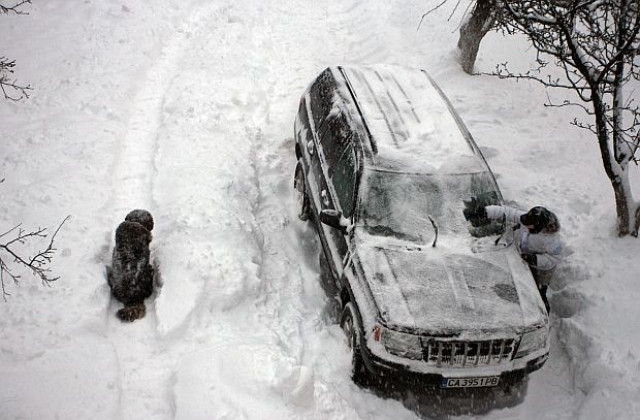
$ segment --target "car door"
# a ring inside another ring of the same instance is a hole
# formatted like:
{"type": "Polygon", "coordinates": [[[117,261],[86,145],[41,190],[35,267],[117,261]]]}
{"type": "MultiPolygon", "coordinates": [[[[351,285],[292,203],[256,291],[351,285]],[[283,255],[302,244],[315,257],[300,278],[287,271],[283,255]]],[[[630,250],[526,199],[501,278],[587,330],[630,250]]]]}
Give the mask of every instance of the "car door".
{"type": "MultiPolygon", "coordinates": [[[[322,152],[326,165],[326,169],[322,183],[324,188],[320,193],[322,200],[322,209],[332,209],[339,210],[345,218],[351,219],[355,208],[356,172],[356,156],[353,141],[354,135],[347,115],[343,113],[334,113],[327,120],[327,127],[321,140],[322,152]]],[[[337,279],[341,278],[344,266],[348,260],[349,250],[348,232],[323,224],[322,228],[331,254],[332,265],[337,279]]]]}

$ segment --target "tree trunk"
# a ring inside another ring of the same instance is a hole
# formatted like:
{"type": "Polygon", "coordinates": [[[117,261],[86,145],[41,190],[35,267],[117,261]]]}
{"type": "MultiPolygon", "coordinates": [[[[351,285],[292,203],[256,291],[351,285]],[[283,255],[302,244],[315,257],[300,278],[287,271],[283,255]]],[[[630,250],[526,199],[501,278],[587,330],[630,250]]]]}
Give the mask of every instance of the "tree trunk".
{"type": "Polygon", "coordinates": [[[622,237],[630,234],[631,232],[630,228],[629,207],[624,186],[618,176],[617,176],[610,180],[613,186],[616,206],[617,218],[617,224],[618,236],[622,237]]]}
{"type": "MultiPolygon", "coordinates": [[[[618,236],[622,237],[629,235],[637,237],[640,227],[640,206],[633,200],[632,193],[630,189],[628,179],[624,180],[619,177],[615,180],[611,180],[614,189],[618,224],[618,236]]],[[[629,176],[625,172],[624,175],[629,176]]]]}
{"type": "Polygon", "coordinates": [[[491,28],[495,21],[495,16],[494,11],[495,5],[494,0],[476,0],[476,3],[469,19],[461,26],[458,47],[461,52],[461,63],[463,70],[467,73],[472,74],[480,43],[482,39],[491,28]]]}
{"type": "MultiPolygon", "coordinates": [[[[637,236],[640,225],[640,209],[633,199],[633,195],[630,186],[628,176],[628,162],[617,162],[615,158],[615,149],[613,156],[610,148],[609,131],[606,125],[606,112],[604,102],[596,88],[592,87],[592,97],[597,136],[605,171],[613,187],[616,207],[617,221],[617,232],[619,237],[630,235],[637,236]]],[[[616,145],[612,145],[614,149],[616,145]]]]}

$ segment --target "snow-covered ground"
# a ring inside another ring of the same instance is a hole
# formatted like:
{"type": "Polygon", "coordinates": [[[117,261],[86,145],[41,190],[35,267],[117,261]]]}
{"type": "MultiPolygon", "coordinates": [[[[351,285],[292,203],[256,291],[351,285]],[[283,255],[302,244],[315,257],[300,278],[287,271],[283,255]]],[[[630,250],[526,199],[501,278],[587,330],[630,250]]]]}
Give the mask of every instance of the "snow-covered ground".
{"type": "MultiPolygon", "coordinates": [[[[639,240],[616,238],[613,194],[603,172],[596,144],[588,133],[569,126],[575,110],[542,107],[546,94],[540,85],[464,75],[455,59],[457,17],[446,21],[451,9],[443,8],[418,24],[423,13],[435,5],[421,0],[330,0],[319,2],[292,0],[155,0],[33,0],[28,16],[0,16],[0,53],[18,61],[16,76],[35,87],[30,100],[0,102],[0,180],[0,232],[22,223],[25,228],[45,226],[52,230],[68,215],[72,215],[55,240],[58,251],[51,267],[62,278],[49,288],[26,274],[18,285],[5,281],[10,296],[0,304],[0,419],[409,419],[446,414],[438,399],[422,395],[390,398],[357,388],[348,378],[349,357],[342,331],[330,321],[328,300],[319,284],[318,249],[313,230],[297,219],[293,189],[293,121],[301,93],[316,74],[330,64],[387,63],[426,68],[453,102],[486,156],[508,201],[524,209],[540,203],[555,211],[561,219],[565,241],[574,252],[561,267],[551,293],[552,350],[549,362],[531,377],[522,399],[476,414],[487,419],[640,419],[639,240]],[[118,321],[105,278],[115,227],[132,208],[147,208],[155,216],[153,251],[160,268],[162,286],[147,302],[147,317],[128,325],[118,321]]],[[[530,53],[521,39],[490,35],[483,43],[476,69],[489,72],[499,61],[522,63],[530,53]]]]}

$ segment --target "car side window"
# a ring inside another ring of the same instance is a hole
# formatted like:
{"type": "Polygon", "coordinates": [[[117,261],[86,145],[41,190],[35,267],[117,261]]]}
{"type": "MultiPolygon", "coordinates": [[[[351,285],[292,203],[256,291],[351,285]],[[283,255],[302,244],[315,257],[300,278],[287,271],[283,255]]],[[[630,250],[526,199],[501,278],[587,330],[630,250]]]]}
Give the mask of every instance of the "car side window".
{"type": "Polygon", "coordinates": [[[321,134],[323,123],[330,113],[333,107],[334,97],[337,91],[337,85],[333,75],[330,69],[326,69],[317,79],[310,89],[311,109],[316,129],[321,136],[321,134]]]}
{"type": "Polygon", "coordinates": [[[330,177],[336,192],[337,198],[343,213],[345,217],[350,217],[353,213],[355,205],[356,179],[356,157],[354,149],[352,145],[348,145],[335,164],[331,168],[330,173],[330,177]]]}
{"type": "Polygon", "coordinates": [[[353,135],[353,131],[350,126],[347,117],[342,113],[332,115],[325,123],[327,128],[324,133],[321,139],[321,143],[327,164],[330,168],[334,166],[342,155],[346,147],[352,144],[353,135]]]}

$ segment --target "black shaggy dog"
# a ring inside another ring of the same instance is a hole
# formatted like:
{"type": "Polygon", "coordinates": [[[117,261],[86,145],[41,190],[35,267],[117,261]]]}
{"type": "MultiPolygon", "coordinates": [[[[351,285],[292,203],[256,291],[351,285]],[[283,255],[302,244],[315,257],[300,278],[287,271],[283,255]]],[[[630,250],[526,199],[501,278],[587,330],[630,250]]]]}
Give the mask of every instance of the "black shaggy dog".
{"type": "Polygon", "coordinates": [[[144,300],[152,294],[154,273],[150,260],[150,254],[149,245],[152,239],[151,232],[154,226],[153,218],[149,212],[145,210],[137,209],[130,212],[116,230],[115,237],[115,246],[112,257],[112,265],[106,276],[113,295],[119,301],[126,305],[117,312],[117,316],[123,321],[131,322],[144,317],[146,313],[144,300]]]}

